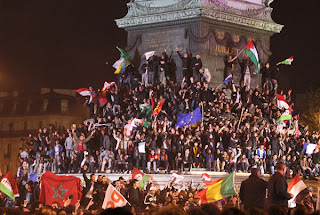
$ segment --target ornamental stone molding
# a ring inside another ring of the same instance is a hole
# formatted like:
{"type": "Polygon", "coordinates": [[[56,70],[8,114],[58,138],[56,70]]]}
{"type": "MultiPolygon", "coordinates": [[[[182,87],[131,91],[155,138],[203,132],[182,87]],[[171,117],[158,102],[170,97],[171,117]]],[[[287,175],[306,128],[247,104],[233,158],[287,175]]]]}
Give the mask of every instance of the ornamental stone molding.
{"type": "Polygon", "coordinates": [[[273,1],[267,0],[133,0],[127,4],[128,8],[128,14],[123,18],[115,20],[119,28],[133,28],[138,26],[149,25],[199,18],[207,18],[220,21],[220,22],[240,25],[265,31],[280,33],[283,26],[275,23],[271,18],[272,8],[268,5],[273,1]]]}

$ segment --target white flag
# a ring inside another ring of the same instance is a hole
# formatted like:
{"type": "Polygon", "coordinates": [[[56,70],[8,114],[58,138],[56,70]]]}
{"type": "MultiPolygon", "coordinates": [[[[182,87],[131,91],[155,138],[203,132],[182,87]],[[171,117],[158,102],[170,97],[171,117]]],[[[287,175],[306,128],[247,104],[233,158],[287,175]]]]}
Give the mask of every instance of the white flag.
{"type": "Polygon", "coordinates": [[[149,51],[151,52],[146,52],[145,54],[146,60],[147,60],[155,54],[155,51],[149,51]]]}
{"type": "Polygon", "coordinates": [[[113,65],[114,68],[117,69],[119,68],[121,64],[124,60],[125,59],[121,58],[120,59],[116,61],[113,65]]]}
{"type": "Polygon", "coordinates": [[[170,177],[171,182],[174,178],[175,180],[175,182],[178,183],[184,179],[184,177],[175,173],[172,173],[172,175],[170,177]]]}
{"type": "Polygon", "coordinates": [[[109,184],[107,189],[105,193],[105,196],[104,201],[102,207],[104,209],[111,208],[124,207],[128,202],[121,194],[121,193],[114,188],[111,184],[109,184]]]}

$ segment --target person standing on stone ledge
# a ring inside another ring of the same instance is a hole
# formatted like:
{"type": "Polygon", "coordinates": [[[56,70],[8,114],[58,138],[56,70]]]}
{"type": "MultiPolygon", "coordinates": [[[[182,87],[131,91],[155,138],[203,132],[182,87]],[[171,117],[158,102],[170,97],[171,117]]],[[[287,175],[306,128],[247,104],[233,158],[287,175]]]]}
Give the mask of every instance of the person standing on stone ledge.
{"type": "Polygon", "coordinates": [[[189,80],[190,74],[190,68],[191,60],[187,51],[186,52],[182,57],[181,53],[178,50],[178,48],[176,48],[176,51],[180,58],[182,63],[183,77],[185,80],[189,80]]]}
{"type": "Polygon", "coordinates": [[[200,79],[200,75],[199,71],[202,67],[202,61],[200,57],[201,57],[200,54],[197,54],[195,58],[194,56],[191,61],[192,71],[193,69],[193,75],[195,82],[198,82],[200,79]]]}

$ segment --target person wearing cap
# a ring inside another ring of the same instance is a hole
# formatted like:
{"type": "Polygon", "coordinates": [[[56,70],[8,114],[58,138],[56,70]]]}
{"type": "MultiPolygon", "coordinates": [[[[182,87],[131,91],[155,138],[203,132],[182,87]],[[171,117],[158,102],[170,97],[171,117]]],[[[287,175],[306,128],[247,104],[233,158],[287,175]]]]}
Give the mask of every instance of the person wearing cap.
{"type": "Polygon", "coordinates": [[[252,168],[251,170],[251,174],[248,179],[244,180],[241,184],[239,196],[242,204],[245,210],[247,210],[254,207],[262,209],[265,207],[266,199],[266,193],[267,183],[265,180],[261,179],[261,173],[259,168],[252,168]]]}
{"type": "Polygon", "coordinates": [[[149,190],[147,195],[145,196],[144,203],[146,207],[146,209],[151,209],[157,207],[157,198],[155,194],[156,188],[153,186],[151,186],[149,190]]]}

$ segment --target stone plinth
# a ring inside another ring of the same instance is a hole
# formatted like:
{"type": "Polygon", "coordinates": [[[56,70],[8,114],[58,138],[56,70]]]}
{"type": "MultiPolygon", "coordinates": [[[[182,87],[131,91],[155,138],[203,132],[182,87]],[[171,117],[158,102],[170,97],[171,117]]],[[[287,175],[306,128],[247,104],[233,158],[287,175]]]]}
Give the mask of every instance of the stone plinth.
{"type": "MultiPolygon", "coordinates": [[[[282,25],[277,24],[272,21],[271,16],[272,8],[269,7],[269,1],[262,2],[261,0],[171,0],[136,0],[128,3],[128,14],[123,18],[115,20],[118,26],[125,29],[128,33],[128,45],[126,49],[131,56],[138,55],[142,56],[141,63],[145,61],[143,54],[149,51],[155,51],[159,56],[166,48],[169,55],[176,47],[183,53],[189,49],[193,55],[200,54],[203,62],[203,67],[209,69],[212,75],[212,82],[214,86],[221,84],[224,78],[224,59],[228,54],[237,55],[251,39],[254,39],[261,63],[265,63],[271,54],[269,50],[270,46],[270,36],[281,31],[282,25]]],[[[181,62],[175,51],[173,51],[172,58],[177,67],[176,74],[177,80],[181,82],[182,76],[181,62]]],[[[252,88],[260,83],[260,75],[253,75],[252,88]]],[[[240,61],[247,57],[243,52],[239,57],[240,61]]],[[[240,76],[239,68],[234,72],[236,76],[240,76]]]]}

